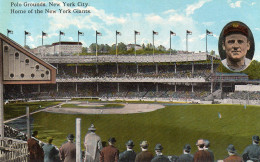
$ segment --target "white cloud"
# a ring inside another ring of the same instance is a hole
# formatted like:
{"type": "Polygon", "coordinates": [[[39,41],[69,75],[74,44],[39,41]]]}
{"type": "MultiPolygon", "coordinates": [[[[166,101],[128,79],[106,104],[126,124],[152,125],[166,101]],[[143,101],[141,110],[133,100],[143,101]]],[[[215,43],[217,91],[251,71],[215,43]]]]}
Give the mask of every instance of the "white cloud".
{"type": "Polygon", "coordinates": [[[252,6],[256,4],[256,2],[252,2],[251,4],[252,6]]]}
{"type": "Polygon", "coordinates": [[[162,17],[159,16],[154,14],[150,14],[145,17],[146,21],[148,21],[150,23],[163,23],[163,21],[162,17]]]}
{"type": "Polygon", "coordinates": [[[68,37],[69,40],[72,41],[73,41],[73,38],[72,37],[68,37]]]}
{"type": "Polygon", "coordinates": [[[186,9],[186,15],[190,15],[194,13],[194,11],[200,8],[206,3],[212,1],[210,0],[200,0],[199,2],[189,5],[188,6],[186,9]]]}
{"type": "Polygon", "coordinates": [[[255,28],[255,30],[260,31],[260,28],[255,28]]]}
{"type": "Polygon", "coordinates": [[[211,26],[215,24],[215,22],[203,22],[202,24],[205,26],[211,26]]]}
{"type": "Polygon", "coordinates": [[[169,14],[176,13],[176,10],[172,9],[169,10],[165,11],[164,10],[163,14],[169,14]]]}
{"type": "Polygon", "coordinates": [[[231,8],[240,8],[241,6],[242,1],[239,1],[233,2],[230,0],[228,0],[228,2],[231,8]]]}

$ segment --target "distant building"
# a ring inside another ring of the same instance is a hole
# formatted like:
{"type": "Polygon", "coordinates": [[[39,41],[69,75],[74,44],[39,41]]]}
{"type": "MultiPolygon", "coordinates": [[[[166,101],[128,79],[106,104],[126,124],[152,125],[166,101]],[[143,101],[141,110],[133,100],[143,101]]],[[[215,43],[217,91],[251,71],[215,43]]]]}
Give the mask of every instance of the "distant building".
{"type": "MultiPolygon", "coordinates": [[[[134,50],[135,44],[128,44],[127,47],[127,51],[132,49],[133,48],[134,50]]],[[[138,50],[143,49],[141,45],[136,44],[136,50],[138,50]]]]}
{"type": "Polygon", "coordinates": [[[81,53],[82,51],[82,43],[80,42],[56,42],[51,45],[38,46],[37,48],[31,49],[31,50],[34,54],[45,55],[52,55],[57,54],[68,55],[77,53],[81,53]]]}

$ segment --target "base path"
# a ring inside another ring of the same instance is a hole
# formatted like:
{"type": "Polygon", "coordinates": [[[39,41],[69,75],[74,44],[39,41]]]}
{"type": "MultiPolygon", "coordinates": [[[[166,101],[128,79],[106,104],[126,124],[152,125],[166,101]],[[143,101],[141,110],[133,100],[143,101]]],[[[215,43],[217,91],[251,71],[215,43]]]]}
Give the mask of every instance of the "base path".
{"type": "Polygon", "coordinates": [[[65,108],[53,107],[43,110],[46,112],[56,113],[71,114],[124,114],[141,113],[154,111],[158,109],[164,108],[166,106],[159,104],[124,104],[124,107],[122,108],[106,108],[102,109],[98,108],[65,108]]]}

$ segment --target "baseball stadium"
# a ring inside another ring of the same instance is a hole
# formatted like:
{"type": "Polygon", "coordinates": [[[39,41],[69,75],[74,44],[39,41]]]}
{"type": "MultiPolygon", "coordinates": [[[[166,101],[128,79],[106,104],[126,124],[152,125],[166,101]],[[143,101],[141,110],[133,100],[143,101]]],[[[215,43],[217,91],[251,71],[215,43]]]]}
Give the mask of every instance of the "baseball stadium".
{"type": "MultiPolygon", "coordinates": [[[[259,127],[259,111],[260,98],[258,78],[253,78],[252,70],[260,66],[257,61],[253,61],[248,69],[240,73],[233,73],[227,70],[221,64],[219,56],[208,52],[197,52],[177,51],[173,53],[155,51],[142,54],[137,50],[132,53],[107,54],[97,50],[95,55],[81,53],[62,54],[62,50],[67,50],[69,46],[77,46],[77,48],[82,49],[81,43],[59,42],[55,44],[59,49],[57,54],[50,55],[25,49],[13,40],[1,34],[1,47],[3,52],[4,106],[4,136],[16,143],[23,143],[22,140],[26,141],[27,124],[26,115],[26,106],[30,111],[30,126],[31,132],[38,131],[39,135],[38,139],[43,142],[47,142],[47,137],[53,137],[53,144],[59,148],[66,140],[66,136],[70,133],[75,134],[75,127],[76,118],[81,118],[81,141],[83,141],[90,125],[94,124],[97,129],[96,133],[105,141],[111,137],[115,137],[117,141],[116,146],[122,153],[125,149],[125,142],[131,139],[135,142],[135,151],[140,152],[139,141],[146,140],[149,144],[149,150],[153,150],[154,146],[158,143],[162,144],[164,148],[164,155],[171,156],[182,154],[184,144],[191,144],[191,153],[195,153],[197,149],[195,144],[198,139],[209,139],[210,147],[214,152],[215,160],[224,159],[227,154],[226,147],[230,144],[235,145],[237,152],[241,154],[246,146],[251,143],[251,136],[260,134],[259,127]]],[[[2,150],[8,152],[6,143],[2,150]]],[[[85,149],[83,142],[81,142],[81,150],[85,149]]]]}

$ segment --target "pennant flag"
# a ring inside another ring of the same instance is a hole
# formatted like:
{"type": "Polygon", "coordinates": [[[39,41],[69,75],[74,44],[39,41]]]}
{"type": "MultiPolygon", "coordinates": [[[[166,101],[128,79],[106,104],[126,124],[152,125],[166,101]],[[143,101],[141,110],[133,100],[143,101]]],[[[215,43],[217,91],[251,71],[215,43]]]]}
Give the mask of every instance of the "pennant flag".
{"type": "Polygon", "coordinates": [[[158,35],[158,32],[153,31],[153,35],[158,35]]]}
{"type": "Polygon", "coordinates": [[[42,36],[48,36],[47,33],[46,33],[42,31],[42,36]]]}
{"type": "Polygon", "coordinates": [[[186,34],[191,35],[192,33],[192,31],[186,30],[186,34]]]}
{"type": "Polygon", "coordinates": [[[60,35],[64,35],[65,37],[65,33],[61,31],[60,30],[60,35]]]}
{"type": "Polygon", "coordinates": [[[79,31],[78,30],[78,35],[80,35],[84,36],[84,33],[79,31]]]}
{"type": "Polygon", "coordinates": [[[7,30],[8,35],[9,34],[13,34],[13,31],[8,29],[7,30]]]}
{"type": "Polygon", "coordinates": [[[102,36],[102,33],[101,33],[97,31],[96,30],[96,35],[101,36],[102,36]]]}
{"type": "Polygon", "coordinates": [[[213,35],[213,32],[211,32],[207,30],[206,29],[206,34],[209,35],[213,35]]]}
{"type": "Polygon", "coordinates": [[[121,35],[121,32],[116,31],[116,35],[121,35]]]}
{"type": "Polygon", "coordinates": [[[135,30],[135,35],[140,35],[140,32],[136,31],[135,30]]]}
{"type": "Polygon", "coordinates": [[[30,35],[32,34],[30,33],[26,31],[25,30],[25,35],[31,36],[30,35]]]}
{"type": "Polygon", "coordinates": [[[221,118],[222,118],[221,112],[220,114],[218,111],[218,117],[221,118]]]}
{"type": "Polygon", "coordinates": [[[177,34],[172,31],[170,31],[170,35],[172,35],[177,36],[175,35],[177,34]]]}

